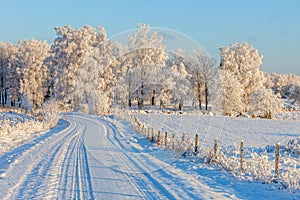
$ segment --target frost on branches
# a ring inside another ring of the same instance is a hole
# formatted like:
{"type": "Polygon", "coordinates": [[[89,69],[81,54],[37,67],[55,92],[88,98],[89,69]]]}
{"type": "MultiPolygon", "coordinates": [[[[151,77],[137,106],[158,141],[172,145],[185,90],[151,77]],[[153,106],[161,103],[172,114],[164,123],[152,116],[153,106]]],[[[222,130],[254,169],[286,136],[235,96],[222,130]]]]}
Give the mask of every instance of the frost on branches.
{"type": "Polygon", "coordinates": [[[217,70],[215,60],[208,55],[204,50],[185,51],[181,49],[170,49],[166,46],[163,36],[151,29],[149,25],[140,23],[132,34],[128,36],[127,44],[122,45],[107,37],[105,29],[100,26],[96,28],[88,26],[73,28],[68,25],[55,28],[57,36],[52,45],[34,39],[21,41],[16,45],[0,42],[0,100],[1,106],[20,106],[31,109],[38,109],[48,100],[54,100],[62,110],[84,111],[89,113],[104,114],[110,113],[111,107],[116,105],[124,108],[136,106],[140,109],[158,107],[164,110],[172,107],[179,110],[183,110],[183,104],[187,102],[200,110],[210,110],[215,113],[221,111],[222,114],[233,115],[248,113],[260,116],[266,116],[277,111],[276,102],[279,98],[284,99],[286,109],[293,111],[299,109],[300,101],[300,77],[295,75],[270,74],[260,71],[263,57],[252,45],[246,42],[241,44],[235,43],[227,47],[220,48],[221,62],[220,66],[217,70]],[[267,101],[260,103],[262,99],[267,101]],[[280,96],[275,98],[274,94],[280,96]]]}
{"type": "Polygon", "coordinates": [[[222,114],[229,115],[229,116],[234,115],[236,115],[242,112],[243,112],[244,105],[241,98],[244,92],[243,87],[236,77],[228,70],[223,70],[221,69],[218,71],[219,75],[219,84],[215,89],[217,94],[219,95],[214,95],[215,99],[214,100],[214,104],[222,114]]]}
{"type": "Polygon", "coordinates": [[[267,118],[271,119],[273,114],[275,114],[283,108],[283,101],[276,95],[275,95],[271,89],[262,89],[264,90],[259,90],[257,93],[253,94],[251,101],[251,113],[255,115],[260,117],[267,118]]]}
{"type": "Polygon", "coordinates": [[[75,95],[76,99],[80,99],[81,105],[85,107],[85,111],[91,114],[105,115],[110,113],[110,106],[112,103],[114,86],[115,86],[118,76],[118,75],[122,73],[119,68],[118,70],[115,66],[121,49],[117,44],[107,38],[106,33],[103,27],[98,27],[97,40],[95,44],[97,44],[93,49],[90,55],[83,61],[83,65],[79,70],[79,75],[76,83],[75,84],[75,95]]]}
{"type": "Polygon", "coordinates": [[[58,36],[51,47],[51,56],[50,58],[51,66],[53,69],[54,83],[54,91],[57,98],[59,99],[65,104],[76,107],[80,103],[80,99],[75,99],[75,84],[78,80],[79,74],[79,70],[83,67],[84,61],[91,53],[95,44],[97,37],[97,33],[92,27],[88,26],[81,28],[74,29],[67,25],[63,27],[56,27],[55,30],[58,36]]]}
{"type": "Polygon", "coordinates": [[[221,64],[220,69],[225,70],[229,70],[237,79],[243,87],[244,94],[241,96],[244,108],[242,109],[246,112],[248,112],[250,108],[250,102],[253,94],[262,89],[263,89],[264,78],[261,73],[259,69],[262,62],[263,56],[259,54],[257,49],[253,48],[251,44],[245,42],[242,44],[234,43],[227,47],[220,47],[221,60],[221,64]]]}
{"type": "Polygon", "coordinates": [[[162,68],[165,67],[168,57],[165,45],[162,44],[163,37],[154,31],[151,31],[149,25],[144,24],[140,23],[137,27],[137,30],[134,34],[129,36],[128,46],[129,46],[128,52],[122,56],[125,61],[124,64],[127,68],[127,80],[129,90],[128,97],[128,105],[131,106],[131,102],[133,98],[136,98],[138,102],[138,108],[141,109],[144,107],[144,101],[151,98],[151,104],[154,105],[155,103],[155,98],[157,94],[157,86],[159,82],[157,79],[157,76],[162,68]]]}
{"type": "MultiPolygon", "coordinates": [[[[223,85],[224,93],[225,94],[223,100],[225,113],[230,114],[233,112],[249,112],[255,116],[258,116],[267,118],[271,118],[273,114],[277,112],[283,108],[283,104],[279,97],[273,93],[274,90],[268,89],[272,87],[268,82],[269,78],[265,73],[261,72],[259,68],[262,63],[263,56],[259,54],[257,49],[253,48],[249,43],[245,42],[242,44],[235,43],[227,47],[220,48],[221,58],[221,65],[219,71],[223,85]]],[[[274,85],[275,92],[279,92],[281,88],[274,85]]]]}
{"type": "Polygon", "coordinates": [[[50,45],[46,41],[42,42],[32,39],[28,41],[23,41],[19,42],[20,49],[18,58],[20,62],[20,67],[22,70],[22,75],[23,77],[20,82],[20,92],[25,96],[28,103],[33,105],[33,109],[35,110],[43,103],[47,90],[47,84],[49,77],[48,72],[48,68],[44,65],[44,61],[47,56],[50,49],[50,45]]]}
{"type": "Polygon", "coordinates": [[[189,63],[187,66],[187,70],[191,76],[190,81],[194,90],[194,94],[198,102],[199,106],[199,110],[202,110],[202,101],[203,97],[202,97],[204,94],[205,104],[205,110],[208,110],[208,106],[209,92],[210,84],[214,81],[213,79],[215,72],[215,66],[216,61],[212,58],[205,52],[201,49],[198,49],[193,52],[189,59],[189,63]]]}

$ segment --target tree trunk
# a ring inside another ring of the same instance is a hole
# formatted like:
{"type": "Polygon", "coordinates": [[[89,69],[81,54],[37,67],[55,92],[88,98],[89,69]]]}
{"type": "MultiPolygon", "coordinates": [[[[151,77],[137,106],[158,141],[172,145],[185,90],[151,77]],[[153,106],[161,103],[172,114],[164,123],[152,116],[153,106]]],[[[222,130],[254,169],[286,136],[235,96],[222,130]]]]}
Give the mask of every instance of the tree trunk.
{"type": "Polygon", "coordinates": [[[7,94],[7,90],[5,90],[4,95],[4,108],[6,106],[7,102],[8,95],[7,94]]]}
{"type": "Polygon", "coordinates": [[[179,109],[181,112],[183,105],[183,99],[180,99],[179,104],[179,109]]]}
{"type": "Polygon", "coordinates": [[[138,109],[141,110],[142,110],[143,106],[144,92],[144,84],[143,82],[144,78],[143,80],[144,74],[143,70],[141,73],[141,83],[140,96],[138,98],[138,109]]]}
{"type": "Polygon", "coordinates": [[[207,112],[208,108],[208,89],[206,81],[205,83],[205,109],[207,112]]]}
{"type": "Polygon", "coordinates": [[[35,100],[33,100],[33,109],[35,112],[37,108],[37,104],[35,100]]]}
{"type": "Polygon", "coordinates": [[[142,110],[143,106],[143,102],[144,90],[144,86],[142,82],[142,84],[140,93],[140,97],[138,97],[138,109],[141,110],[142,110]]]}
{"type": "Polygon", "coordinates": [[[13,99],[11,99],[11,107],[14,107],[15,105],[15,100],[13,99]]]}
{"type": "Polygon", "coordinates": [[[151,103],[152,106],[155,106],[155,97],[156,91],[155,88],[152,92],[151,103]]]}
{"type": "Polygon", "coordinates": [[[129,85],[128,96],[128,107],[132,108],[130,107],[132,107],[131,96],[131,71],[129,71],[129,80],[128,87],[129,85]]]}
{"type": "Polygon", "coordinates": [[[1,104],[3,108],[5,105],[5,93],[3,90],[1,93],[1,104]]]}
{"type": "Polygon", "coordinates": [[[164,104],[163,100],[160,100],[160,108],[163,112],[165,108],[165,104],[164,104]]]}
{"type": "Polygon", "coordinates": [[[132,105],[131,98],[130,96],[128,99],[128,107],[130,107],[131,109],[132,105]]]}
{"type": "Polygon", "coordinates": [[[199,109],[201,112],[202,108],[201,95],[201,90],[200,83],[197,84],[198,95],[199,109]]]}

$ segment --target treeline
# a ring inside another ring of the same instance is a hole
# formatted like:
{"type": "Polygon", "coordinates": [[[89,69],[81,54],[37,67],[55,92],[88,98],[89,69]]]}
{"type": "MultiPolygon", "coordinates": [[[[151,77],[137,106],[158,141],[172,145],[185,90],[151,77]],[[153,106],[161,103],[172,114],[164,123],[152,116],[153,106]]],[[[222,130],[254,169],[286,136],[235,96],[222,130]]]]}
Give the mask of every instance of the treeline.
{"type": "Polygon", "coordinates": [[[201,49],[196,49],[189,55],[182,49],[167,50],[163,36],[145,24],[138,24],[136,31],[128,36],[128,40],[125,45],[108,38],[105,29],[100,26],[96,28],[85,26],[81,28],[73,28],[67,25],[55,28],[57,36],[52,44],[34,39],[19,41],[16,45],[0,42],[0,77],[1,105],[24,107],[35,110],[41,107],[48,101],[54,101],[62,108],[73,110],[83,110],[90,113],[105,114],[109,113],[113,104],[118,104],[125,108],[136,105],[141,110],[146,106],[158,106],[163,109],[170,105],[177,109],[181,110],[186,103],[192,103],[196,109],[207,110],[211,107],[217,112],[228,114],[249,113],[261,116],[265,116],[283,108],[282,97],[286,98],[290,105],[299,106],[299,76],[290,75],[268,74],[259,70],[263,57],[247,41],[241,44],[235,43],[227,47],[220,48],[221,62],[218,63],[201,49]]]}

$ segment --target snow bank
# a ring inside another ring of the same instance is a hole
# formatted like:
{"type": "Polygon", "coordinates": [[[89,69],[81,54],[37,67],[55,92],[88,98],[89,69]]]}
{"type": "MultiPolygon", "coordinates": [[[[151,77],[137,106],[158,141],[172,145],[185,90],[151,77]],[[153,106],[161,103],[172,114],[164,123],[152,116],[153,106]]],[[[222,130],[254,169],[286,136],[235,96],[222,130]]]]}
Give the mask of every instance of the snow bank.
{"type": "Polygon", "coordinates": [[[0,129],[0,156],[9,151],[21,145],[35,137],[39,136],[51,128],[55,127],[58,121],[57,117],[53,115],[48,115],[44,117],[43,121],[34,121],[34,119],[26,115],[19,114],[13,113],[5,113],[5,117],[4,124],[2,119],[4,113],[0,113],[1,124],[0,129]],[[12,119],[12,123],[8,122],[10,117],[12,119]],[[22,123],[23,116],[26,122],[22,123]],[[18,119],[18,121],[15,120],[18,119]]]}

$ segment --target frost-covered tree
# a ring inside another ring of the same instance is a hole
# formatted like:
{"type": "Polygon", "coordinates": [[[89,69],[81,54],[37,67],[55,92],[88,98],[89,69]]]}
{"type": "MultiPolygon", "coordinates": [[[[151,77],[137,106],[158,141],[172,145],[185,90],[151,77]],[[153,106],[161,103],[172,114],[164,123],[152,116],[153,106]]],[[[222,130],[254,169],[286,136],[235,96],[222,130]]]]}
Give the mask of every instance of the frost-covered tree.
{"type": "Polygon", "coordinates": [[[287,108],[289,108],[294,107],[294,108],[298,106],[299,108],[300,102],[300,85],[290,84],[291,85],[287,85],[283,87],[282,88],[282,92],[284,97],[287,101],[287,108]]]}
{"type": "Polygon", "coordinates": [[[266,118],[272,118],[272,115],[276,113],[282,109],[283,107],[283,102],[278,95],[275,95],[271,89],[264,89],[260,90],[256,93],[252,95],[251,104],[251,113],[257,116],[258,116],[266,118]]]}
{"type": "Polygon", "coordinates": [[[263,56],[259,54],[258,50],[254,48],[251,44],[245,42],[242,44],[234,43],[227,47],[220,47],[221,60],[221,64],[220,68],[224,70],[229,70],[238,80],[243,86],[244,90],[244,94],[242,100],[245,106],[244,110],[247,111],[250,109],[250,102],[253,94],[258,92],[259,90],[264,88],[263,83],[264,83],[264,79],[263,75],[260,71],[260,65],[262,64],[263,56]]]}
{"type": "Polygon", "coordinates": [[[18,77],[9,76],[9,72],[11,75],[12,73],[14,70],[15,69],[11,69],[13,58],[15,56],[16,48],[13,44],[9,43],[3,43],[1,40],[0,42],[0,90],[1,106],[6,106],[7,101],[8,97],[8,88],[10,80],[17,78],[18,77]]]}
{"type": "Polygon", "coordinates": [[[18,45],[19,49],[18,55],[18,59],[20,64],[20,69],[19,69],[22,73],[22,78],[20,81],[20,91],[25,97],[28,102],[32,102],[33,108],[35,110],[43,103],[47,91],[48,71],[48,67],[44,63],[45,58],[47,57],[50,49],[50,45],[45,41],[41,42],[33,39],[30,40],[20,41],[18,45]]]}
{"type": "MultiPolygon", "coordinates": [[[[135,82],[136,85],[138,85],[135,92],[137,94],[138,104],[138,108],[141,109],[143,108],[144,100],[147,99],[154,98],[156,94],[156,86],[157,82],[156,75],[162,67],[164,67],[168,58],[168,54],[162,42],[163,39],[161,35],[154,31],[151,31],[149,25],[144,24],[140,23],[137,27],[137,31],[133,34],[129,36],[128,48],[128,52],[125,54],[127,62],[126,65],[131,67],[133,71],[127,71],[130,73],[138,73],[139,76],[133,76],[137,78],[129,83],[135,82]]],[[[155,102],[153,99],[151,103],[155,102]]]]}
{"type": "Polygon", "coordinates": [[[160,84],[156,87],[159,88],[159,96],[161,103],[162,108],[164,108],[167,101],[171,101],[169,102],[173,104],[178,104],[178,109],[181,110],[183,106],[184,99],[186,99],[190,89],[190,85],[188,80],[188,76],[189,76],[183,63],[178,64],[180,65],[174,65],[170,67],[168,66],[163,68],[160,72],[158,77],[160,84]]]}
{"type": "Polygon", "coordinates": [[[171,74],[167,76],[169,76],[173,77],[173,79],[175,82],[174,88],[172,88],[172,92],[173,94],[171,99],[172,103],[177,104],[178,104],[178,109],[181,110],[183,106],[184,101],[189,98],[192,94],[191,89],[190,79],[191,75],[187,73],[187,68],[188,62],[187,58],[186,58],[184,50],[180,49],[178,49],[173,52],[172,56],[170,56],[169,61],[170,70],[171,74]]]}
{"type": "Polygon", "coordinates": [[[103,27],[98,27],[96,45],[93,49],[89,56],[85,59],[82,66],[79,70],[79,74],[77,80],[75,84],[75,97],[81,101],[82,103],[87,105],[87,108],[90,113],[103,114],[108,114],[110,111],[110,107],[112,103],[113,95],[113,91],[117,81],[118,77],[123,73],[121,68],[117,66],[117,59],[119,56],[121,50],[120,46],[115,43],[107,38],[106,33],[103,27]]]}
{"type": "Polygon", "coordinates": [[[188,65],[187,66],[187,70],[188,72],[191,76],[191,83],[195,91],[196,96],[199,104],[199,110],[202,110],[202,102],[203,96],[204,94],[205,104],[205,110],[209,109],[208,108],[209,88],[210,83],[213,81],[212,78],[214,76],[215,70],[215,60],[209,56],[201,49],[197,49],[199,50],[194,51],[189,60],[190,61],[188,65]]]}
{"type": "Polygon", "coordinates": [[[7,49],[6,49],[9,53],[9,57],[6,70],[5,69],[6,76],[4,85],[6,92],[5,91],[6,98],[7,96],[10,101],[10,106],[16,106],[16,102],[21,102],[20,85],[21,74],[20,67],[20,61],[18,58],[18,46],[13,46],[15,45],[8,44],[7,49]]]}
{"type": "Polygon", "coordinates": [[[94,47],[97,36],[96,30],[89,26],[85,26],[81,28],[74,29],[67,25],[63,27],[56,27],[55,30],[57,34],[57,37],[51,47],[51,68],[53,68],[54,84],[54,88],[55,94],[58,99],[63,101],[64,103],[77,105],[80,104],[80,99],[75,99],[75,84],[79,76],[79,71],[83,66],[85,59],[89,57],[94,47]]]}
{"type": "Polygon", "coordinates": [[[218,78],[220,79],[213,78],[217,81],[213,83],[216,84],[213,90],[213,101],[214,105],[218,110],[224,114],[229,115],[234,115],[242,112],[244,107],[242,100],[242,97],[244,93],[243,87],[235,76],[228,70],[220,70],[222,69],[218,70],[218,78]]]}

